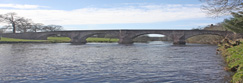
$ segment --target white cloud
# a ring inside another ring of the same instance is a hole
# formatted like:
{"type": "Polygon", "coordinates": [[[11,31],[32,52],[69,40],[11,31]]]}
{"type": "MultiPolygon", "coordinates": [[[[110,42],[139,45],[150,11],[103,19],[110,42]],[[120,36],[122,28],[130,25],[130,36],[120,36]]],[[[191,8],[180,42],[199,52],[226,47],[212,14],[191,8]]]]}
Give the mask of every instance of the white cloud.
{"type": "Polygon", "coordinates": [[[0,4],[0,8],[10,8],[23,9],[35,9],[45,7],[47,6],[32,5],[28,5],[14,4],[0,4]]]}
{"type": "MultiPolygon", "coordinates": [[[[147,5],[136,7],[131,7],[111,8],[85,8],[68,11],[64,10],[56,10],[38,9],[27,9],[29,10],[21,9],[0,9],[0,14],[2,14],[10,12],[15,12],[20,16],[21,16],[32,19],[35,23],[36,22],[47,24],[69,25],[92,24],[110,24],[131,23],[146,23],[161,22],[174,21],[188,19],[202,18],[206,15],[202,12],[201,12],[200,8],[195,6],[181,5],[177,4],[173,5],[167,4],[169,5],[147,5]]],[[[35,8],[35,6],[31,7],[35,8]]]]}

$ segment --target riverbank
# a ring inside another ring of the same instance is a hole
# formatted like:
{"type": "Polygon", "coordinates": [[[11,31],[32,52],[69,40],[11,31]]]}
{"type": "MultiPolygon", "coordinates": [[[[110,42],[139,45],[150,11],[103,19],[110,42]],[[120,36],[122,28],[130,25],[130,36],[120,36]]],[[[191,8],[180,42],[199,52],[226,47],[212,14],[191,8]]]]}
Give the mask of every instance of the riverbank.
{"type": "Polygon", "coordinates": [[[224,37],[222,37],[214,35],[198,35],[200,36],[196,36],[194,37],[188,38],[186,42],[189,43],[203,44],[207,44],[216,45],[219,44],[217,43],[224,39],[224,37]]]}
{"type": "Polygon", "coordinates": [[[223,57],[224,57],[227,64],[227,67],[225,67],[225,70],[229,71],[234,73],[232,77],[232,78],[231,82],[234,83],[243,83],[243,42],[235,41],[230,41],[226,40],[225,42],[225,40],[220,44],[219,45],[218,51],[220,51],[223,57]]]}
{"type": "MultiPolygon", "coordinates": [[[[47,40],[35,40],[21,39],[9,38],[1,37],[0,39],[0,43],[70,43],[71,39],[67,37],[48,37],[47,40]]],[[[89,42],[117,42],[120,40],[116,38],[87,38],[86,41],[89,42]]]]}
{"type": "Polygon", "coordinates": [[[21,39],[9,38],[1,37],[0,39],[0,43],[47,43],[51,41],[45,40],[33,40],[21,39]]]}

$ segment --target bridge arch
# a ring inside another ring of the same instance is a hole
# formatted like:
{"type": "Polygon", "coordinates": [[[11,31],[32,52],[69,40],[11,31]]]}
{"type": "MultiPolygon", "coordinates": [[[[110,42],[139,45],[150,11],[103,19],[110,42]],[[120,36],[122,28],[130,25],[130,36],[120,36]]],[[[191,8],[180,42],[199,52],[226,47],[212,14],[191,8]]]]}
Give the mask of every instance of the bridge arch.
{"type": "Polygon", "coordinates": [[[204,34],[200,35],[192,36],[186,39],[186,42],[189,43],[195,43],[210,44],[219,44],[217,43],[224,39],[224,36],[220,35],[218,35],[212,34],[214,35],[210,34],[204,34]]]}
{"type": "Polygon", "coordinates": [[[87,42],[87,38],[91,37],[95,35],[100,35],[101,34],[108,35],[112,35],[117,36],[118,39],[118,37],[117,33],[113,33],[101,32],[93,32],[91,33],[86,33],[80,34],[75,37],[71,38],[71,43],[74,44],[86,44],[87,42]]]}
{"type": "Polygon", "coordinates": [[[186,39],[196,36],[203,35],[215,35],[219,36],[224,37],[228,35],[232,35],[230,34],[228,34],[224,32],[225,33],[219,32],[215,32],[213,33],[199,33],[186,35],[185,38],[186,39]]]}
{"type": "Polygon", "coordinates": [[[148,33],[144,33],[142,34],[136,35],[131,38],[133,42],[142,42],[155,41],[162,41],[163,40],[168,41],[168,38],[170,38],[166,35],[162,34],[156,34],[152,33],[154,34],[148,33]]]}
{"type": "Polygon", "coordinates": [[[166,37],[170,37],[171,38],[170,32],[172,31],[163,31],[149,30],[148,31],[144,30],[136,30],[138,31],[134,30],[129,30],[121,32],[120,33],[119,44],[132,44],[135,42],[132,40],[142,35],[149,34],[156,34],[165,35],[166,37]]]}
{"type": "Polygon", "coordinates": [[[185,37],[185,41],[186,39],[187,43],[202,43],[202,42],[206,44],[217,44],[217,42],[221,41],[223,38],[228,37],[232,37],[233,33],[232,32],[218,31],[194,31],[193,33],[187,34],[185,37]]]}
{"type": "Polygon", "coordinates": [[[87,34],[81,37],[81,39],[85,39],[86,41],[86,39],[95,35],[105,34],[107,33],[90,33],[92,34],[87,34]]]}
{"type": "Polygon", "coordinates": [[[140,33],[136,34],[130,37],[133,39],[143,35],[150,34],[155,34],[167,36],[166,34],[160,33],[140,33]]]}

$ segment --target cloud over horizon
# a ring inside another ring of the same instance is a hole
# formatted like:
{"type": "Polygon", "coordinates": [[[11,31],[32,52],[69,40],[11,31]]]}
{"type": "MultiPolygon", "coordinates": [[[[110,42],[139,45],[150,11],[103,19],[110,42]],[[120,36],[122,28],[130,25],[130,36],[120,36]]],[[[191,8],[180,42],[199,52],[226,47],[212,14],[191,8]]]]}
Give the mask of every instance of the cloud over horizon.
{"type": "Polygon", "coordinates": [[[43,8],[47,8],[47,6],[31,5],[23,4],[0,4],[0,8],[9,8],[22,9],[32,9],[43,8]]]}
{"type": "Polygon", "coordinates": [[[15,12],[20,16],[22,16],[33,20],[34,22],[39,23],[49,24],[68,25],[73,25],[94,24],[114,24],[135,23],[146,23],[165,22],[182,20],[191,19],[197,19],[206,17],[206,16],[200,9],[197,5],[193,4],[182,5],[180,4],[168,4],[154,5],[148,4],[137,6],[120,7],[114,8],[83,8],[71,10],[63,10],[37,9],[43,6],[33,5],[23,5],[17,4],[13,5],[9,4],[0,4],[0,14],[4,14],[10,12],[15,12]],[[16,8],[18,9],[7,9],[4,7],[9,7],[16,8]]]}

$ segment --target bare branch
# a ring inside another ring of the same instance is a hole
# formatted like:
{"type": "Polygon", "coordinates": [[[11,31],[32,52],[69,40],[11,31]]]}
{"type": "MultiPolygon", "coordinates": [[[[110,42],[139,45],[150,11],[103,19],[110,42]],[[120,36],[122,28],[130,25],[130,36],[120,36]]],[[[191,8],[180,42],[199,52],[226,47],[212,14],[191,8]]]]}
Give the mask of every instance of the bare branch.
{"type": "Polygon", "coordinates": [[[200,8],[203,10],[209,15],[213,17],[221,17],[219,16],[230,14],[232,12],[238,12],[243,11],[243,0],[201,0],[199,1],[206,3],[200,8]]]}

